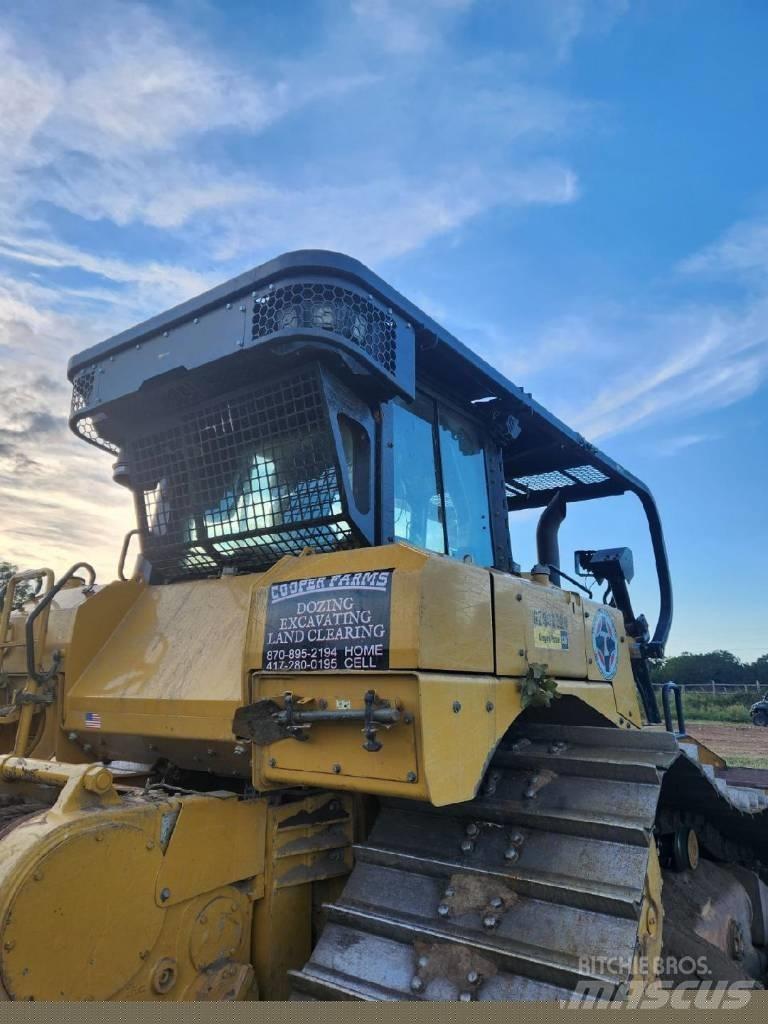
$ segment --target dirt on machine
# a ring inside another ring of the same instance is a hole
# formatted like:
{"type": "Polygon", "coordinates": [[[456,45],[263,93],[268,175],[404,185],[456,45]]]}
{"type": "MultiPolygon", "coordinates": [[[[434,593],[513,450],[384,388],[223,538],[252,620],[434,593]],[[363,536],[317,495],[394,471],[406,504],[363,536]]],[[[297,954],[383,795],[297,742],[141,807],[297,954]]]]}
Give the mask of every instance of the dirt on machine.
{"type": "Polygon", "coordinates": [[[626,999],[639,986],[668,979],[674,964],[693,964],[695,983],[760,987],[768,970],[768,795],[758,786],[729,784],[720,758],[689,736],[667,690],[662,723],[648,668],[663,653],[672,622],[672,586],[659,511],[647,486],[555,417],[362,264],[335,252],[288,253],[71,358],[73,434],[108,454],[115,482],[132,493],[137,525],[123,541],[115,581],[98,582],[87,553],[62,576],[34,567],[11,579],[3,595],[0,638],[0,996],[40,1000],[521,1000],[626,999]],[[564,566],[558,536],[570,504],[634,495],[647,521],[660,610],[653,626],[632,604],[633,556],[627,547],[583,548],[564,566]],[[537,560],[529,569],[517,564],[510,515],[534,511],[537,560]],[[34,590],[21,611],[12,611],[21,584],[34,590]]]}

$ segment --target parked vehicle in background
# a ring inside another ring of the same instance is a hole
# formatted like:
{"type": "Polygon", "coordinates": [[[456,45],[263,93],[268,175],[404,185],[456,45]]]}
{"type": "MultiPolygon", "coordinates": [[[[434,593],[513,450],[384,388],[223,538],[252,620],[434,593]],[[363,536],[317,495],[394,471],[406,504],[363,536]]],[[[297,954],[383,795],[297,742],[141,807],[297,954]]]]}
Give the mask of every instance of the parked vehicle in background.
{"type": "Polygon", "coordinates": [[[753,704],[750,709],[750,717],[754,725],[763,726],[768,726],[768,693],[761,700],[753,704]]]}

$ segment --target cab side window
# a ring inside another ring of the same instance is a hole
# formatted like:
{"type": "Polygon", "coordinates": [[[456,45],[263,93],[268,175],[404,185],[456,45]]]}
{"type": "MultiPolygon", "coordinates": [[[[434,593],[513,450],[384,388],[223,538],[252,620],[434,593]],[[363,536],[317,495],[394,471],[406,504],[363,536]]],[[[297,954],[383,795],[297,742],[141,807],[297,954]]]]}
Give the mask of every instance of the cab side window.
{"type": "Polygon", "coordinates": [[[439,406],[430,398],[420,395],[414,403],[393,403],[395,537],[420,547],[486,566],[493,563],[484,447],[480,433],[471,422],[453,411],[439,406]]]}

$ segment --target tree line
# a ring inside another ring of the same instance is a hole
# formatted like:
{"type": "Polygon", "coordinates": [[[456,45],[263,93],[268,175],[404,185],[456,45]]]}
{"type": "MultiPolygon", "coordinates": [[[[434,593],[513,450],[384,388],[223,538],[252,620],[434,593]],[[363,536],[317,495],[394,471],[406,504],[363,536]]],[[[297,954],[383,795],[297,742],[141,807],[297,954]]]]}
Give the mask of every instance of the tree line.
{"type": "Polygon", "coordinates": [[[752,684],[757,683],[768,686],[768,653],[762,655],[752,662],[744,662],[727,650],[719,650],[700,654],[685,652],[680,655],[659,660],[651,671],[652,682],[661,683],[672,680],[680,685],[707,685],[713,683],[717,685],[752,684]]]}

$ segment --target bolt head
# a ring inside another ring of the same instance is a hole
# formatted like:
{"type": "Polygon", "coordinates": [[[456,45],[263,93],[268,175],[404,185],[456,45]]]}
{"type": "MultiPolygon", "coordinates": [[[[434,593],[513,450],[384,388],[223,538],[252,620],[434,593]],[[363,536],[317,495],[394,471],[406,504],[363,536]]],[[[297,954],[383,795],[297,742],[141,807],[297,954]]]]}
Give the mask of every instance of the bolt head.
{"type": "Polygon", "coordinates": [[[437,911],[438,915],[442,917],[446,917],[450,914],[450,909],[447,904],[442,903],[438,906],[437,911]]]}
{"type": "Polygon", "coordinates": [[[410,771],[407,773],[406,780],[407,782],[412,783],[416,782],[417,777],[415,771],[410,771]]]}
{"type": "Polygon", "coordinates": [[[519,851],[513,846],[506,849],[504,855],[505,860],[509,862],[515,862],[519,857],[519,851]]]}
{"type": "Polygon", "coordinates": [[[461,710],[462,704],[457,700],[453,702],[452,709],[454,713],[459,713],[461,710]]]}
{"type": "Polygon", "coordinates": [[[494,709],[494,703],[491,701],[487,701],[485,707],[487,712],[489,713],[493,711],[494,709]]]}
{"type": "Polygon", "coordinates": [[[276,767],[277,763],[276,759],[272,757],[273,758],[269,758],[268,763],[269,767],[273,768],[276,767]]]}
{"type": "Polygon", "coordinates": [[[473,840],[469,839],[465,839],[461,841],[460,847],[461,851],[465,853],[469,853],[473,851],[475,846],[473,840]]]}
{"type": "Polygon", "coordinates": [[[75,732],[69,732],[67,736],[68,740],[71,742],[75,742],[78,738],[78,734],[75,732]]]}
{"type": "Polygon", "coordinates": [[[484,916],[482,923],[484,928],[491,930],[497,927],[498,923],[498,919],[495,915],[489,914],[484,916]]]}
{"type": "Polygon", "coordinates": [[[166,887],[162,889],[160,894],[160,898],[162,902],[166,902],[170,898],[171,894],[170,889],[166,887]]]}
{"type": "Polygon", "coordinates": [[[466,827],[465,831],[467,836],[474,837],[478,836],[480,832],[480,827],[474,822],[470,822],[466,827]]]}
{"type": "Polygon", "coordinates": [[[447,898],[452,898],[455,894],[455,889],[452,887],[447,887],[444,892],[444,896],[447,898]]]}
{"type": "Polygon", "coordinates": [[[466,1002],[473,1001],[473,997],[472,993],[466,991],[462,991],[459,995],[459,1001],[466,1002]]]}
{"type": "Polygon", "coordinates": [[[416,975],[412,979],[410,985],[411,989],[416,992],[422,991],[424,987],[424,983],[422,978],[416,975]]]}
{"type": "Polygon", "coordinates": [[[337,763],[336,763],[332,765],[332,769],[331,769],[334,774],[338,774],[341,773],[341,765],[337,763]]]}
{"type": "Polygon", "coordinates": [[[479,973],[475,970],[470,970],[467,975],[466,979],[468,983],[473,984],[477,984],[479,980],[479,973]]]}
{"type": "Polygon", "coordinates": [[[417,964],[418,964],[419,968],[424,968],[428,966],[429,960],[428,956],[423,955],[418,958],[417,964]]]}
{"type": "Polygon", "coordinates": [[[490,906],[495,909],[499,909],[503,907],[504,903],[503,899],[500,897],[493,897],[490,902],[490,906]]]}

